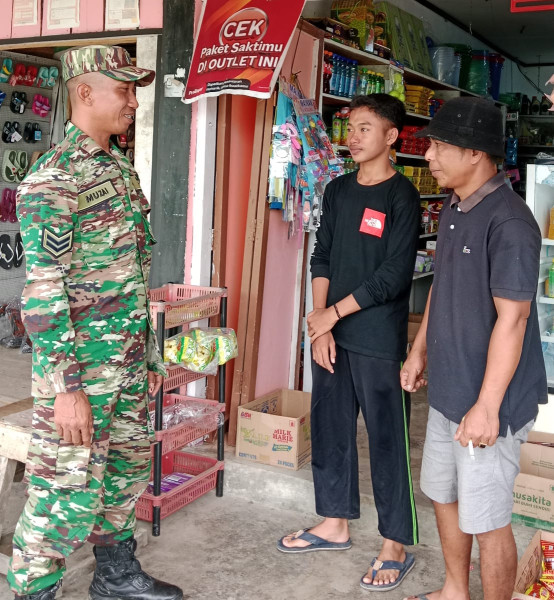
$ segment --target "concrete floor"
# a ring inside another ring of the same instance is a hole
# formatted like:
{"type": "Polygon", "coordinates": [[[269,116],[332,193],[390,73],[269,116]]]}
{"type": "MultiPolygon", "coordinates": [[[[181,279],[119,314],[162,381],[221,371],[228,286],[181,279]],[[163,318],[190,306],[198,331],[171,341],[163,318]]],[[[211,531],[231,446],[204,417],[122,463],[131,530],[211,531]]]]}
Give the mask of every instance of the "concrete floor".
{"type": "MultiPolygon", "coordinates": [[[[265,466],[238,459],[230,451],[226,457],[224,498],[216,498],[213,491],[162,521],[162,537],[152,538],[148,524],[140,523],[143,545],[138,554],[144,568],[153,575],[181,586],[189,599],[256,600],[327,600],[345,598],[354,600],[376,596],[359,588],[359,581],[372,557],[378,553],[381,542],[376,528],[377,520],[372,498],[365,435],[359,434],[362,505],[362,518],[351,523],[353,548],[345,552],[323,552],[300,555],[285,555],[275,549],[276,540],[283,535],[319,522],[314,510],[310,467],[294,472],[265,466]]],[[[416,557],[416,566],[400,588],[376,597],[397,600],[411,594],[430,591],[439,587],[445,571],[431,503],[420,493],[418,483],[427,408],[425,394],[419,394],[413,401],[411,431],[413,469],[421,537],[421,543],[411,550],[416,557]]],[[[93,566],[90,548],[86,546],[70,560],[62,595],[67,600],[85,600],[93,566]]],[[[479,576],[478,551],[475,543],[470,580],[472,600],[482,600],[479,576]]],[[[534,530],[516,525],[515,532],[520,556],[534,534],[534,530]]],[[[0,600],[12,599],[4,578],[0,578],[0,600]]]]}

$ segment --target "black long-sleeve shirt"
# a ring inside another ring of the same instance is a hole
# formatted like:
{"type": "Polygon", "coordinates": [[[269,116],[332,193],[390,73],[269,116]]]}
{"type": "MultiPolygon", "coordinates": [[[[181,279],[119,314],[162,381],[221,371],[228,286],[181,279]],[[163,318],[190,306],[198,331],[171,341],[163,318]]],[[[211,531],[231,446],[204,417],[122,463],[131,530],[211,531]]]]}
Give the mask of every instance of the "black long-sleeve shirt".
{"type": "Polygon", "coordinates": [[[352,293],[362,310],[339,321],[332,330],[336,343],[344,348],[367,356],[402,361],[406,353],[410,287],[412,280],[419,233],[420,212],[418,192],[408,179],[397,173],[389,179],[376,185],[367,186],[357,183],[357,173],[353,172],[335,179],[327,185],[323,199],[321,224],[316,234],[316,244],[311,260],[312,279],[322,276],[330,281],[327,302],[328,307],[352,293]]]}

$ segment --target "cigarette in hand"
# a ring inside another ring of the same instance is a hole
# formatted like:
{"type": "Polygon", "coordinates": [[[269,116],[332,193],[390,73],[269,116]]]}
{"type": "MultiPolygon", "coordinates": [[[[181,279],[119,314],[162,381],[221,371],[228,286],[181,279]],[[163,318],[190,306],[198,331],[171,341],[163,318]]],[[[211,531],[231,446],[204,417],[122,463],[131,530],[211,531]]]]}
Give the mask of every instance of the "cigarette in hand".
{"type": "Polygon", "coordinates": [[[470,438],[468,445],[470,459],[474,461],[475,459],[474,447],[471,439],[470,438]]]}

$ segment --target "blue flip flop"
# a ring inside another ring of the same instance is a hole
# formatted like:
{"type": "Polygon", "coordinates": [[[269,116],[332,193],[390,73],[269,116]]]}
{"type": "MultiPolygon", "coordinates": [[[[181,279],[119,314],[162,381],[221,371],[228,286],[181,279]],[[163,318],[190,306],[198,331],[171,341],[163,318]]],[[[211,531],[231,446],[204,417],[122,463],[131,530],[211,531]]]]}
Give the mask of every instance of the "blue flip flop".
{"type": "Polygon", "coordinates": [[[288,547],[283,544],[283,541],[286,536],[280,539],[277,544],[277,549],[284,553],[304,553],[318,551],[339,551],[351,549],[352,544],[350,538],[347,542],[341,543],[330,542],[308,532],[307,528],[294,533],[294,539],[300,539],[310,543],[310,546],[304,547],[288,547]]]}
{"type": "Polygon", "coordinates": [[[397,579],[393,583],[379,585],[366,583],[362,580],[366,575],[363,576],[360,581],[360,585],[363,589],[374,592],[389,591],[400,586],[405,577],[413,568],[415,564],[415,557],[410,553],[406,553],[406,557],[404,562],[388,560],[384,561],[378,561],[377,556],[373,559],[370,565],[372,569],[372,579],[374,579],[378,571],[383,570],[398,570],[399,572],[397,579]]]}

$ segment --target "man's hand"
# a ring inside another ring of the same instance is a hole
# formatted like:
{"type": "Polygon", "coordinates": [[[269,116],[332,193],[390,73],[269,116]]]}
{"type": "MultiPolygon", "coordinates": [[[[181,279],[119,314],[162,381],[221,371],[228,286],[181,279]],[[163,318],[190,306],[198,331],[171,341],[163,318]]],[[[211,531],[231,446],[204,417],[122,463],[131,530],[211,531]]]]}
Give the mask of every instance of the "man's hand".
{"type": "Polygon", "coordinates": [[[163,382],[163,376],[157,373],[152,371],[147,371],[148,387],[148,393],[150,397],[155,397],[161,386],[163,382]]]}
{"type": "Polygon", "coordinates": [[[415,392],[428,383],[424,378],[424,373],[426,366],[426,353],[424,353],[412,350],[404,364],[400,372],[400,382],[403,389],[408,392],[415,392]]]}
{"type": "Polygon", "coordinates": [[[308,333],[312,344],[321,336],[331,331],[331,330],[338,320],[336,313],[333,307],[323,309],[316,309],[309,313],[307,317],[308,333]]]}
{"type": "Polygon", "coordinates": [[[54,421],[58,435],[66,442],[78,446],[82,445],[86,447],[90,447],[93,433],[93,418],[90,403],[86,394],[81,389],[77,392],[71,393],[60,393],[56,395],[54,406],[54,421]]]}
{"type": "Polygon", "coordinates": [[[454,439],[460,442],[463,447],[467,446],[470,439],[474,447],[484,444],[488,446],[494,445],[499,433],[499,420],[498,411],[489,409],[483,404],[478,401],[466,414],[463,418],[455,434],[454,439]]]}
{"type": "Polygon", "coordinates": [[[336,349],[334,339],[332,333],[328,332],[319,337],[312,343],[312,354],[313,358],[317,364],[332,373],[334,373],[333,365],[334,365],[336,357],[336,349]]]}

